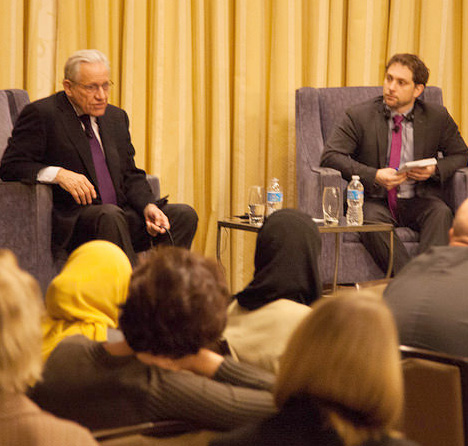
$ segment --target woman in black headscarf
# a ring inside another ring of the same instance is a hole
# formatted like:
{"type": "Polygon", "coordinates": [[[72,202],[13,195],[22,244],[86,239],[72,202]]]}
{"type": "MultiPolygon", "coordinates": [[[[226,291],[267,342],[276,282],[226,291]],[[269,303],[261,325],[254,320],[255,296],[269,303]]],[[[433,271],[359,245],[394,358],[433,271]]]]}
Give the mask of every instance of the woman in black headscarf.
{"type": "Polygon", "coordinates": [[[265,222],[258,234],[255,253],[255,267],[254,278],[246,288],[235,296],[241,306],[250,310],[256,309],[270,302],[283,298],[307,305],[311,304],[321,296],[322,288],[318,265],[318,259],[321,248],[321,241],[318,229],[310,216],[300,211],[292,209],[285,209],[273,213],[265,222]]]}
{"type": "Polygon", "coordinates": [[[235,300],[229,310],[227,327],[224,335],[227,340],[233,354],[243,361],[276,371],[278,357],[282,352],[289,336],[297,325],[310,311],[309,306],[321,296],[322,288],[318,263],[321,247],[321,241],[318,229],[310,216],[300,211],[292,209],[278,210],[267,218],[258,234],[255,253],[255,270],[253,279],[245,289],[234,296],[235,300]]]}

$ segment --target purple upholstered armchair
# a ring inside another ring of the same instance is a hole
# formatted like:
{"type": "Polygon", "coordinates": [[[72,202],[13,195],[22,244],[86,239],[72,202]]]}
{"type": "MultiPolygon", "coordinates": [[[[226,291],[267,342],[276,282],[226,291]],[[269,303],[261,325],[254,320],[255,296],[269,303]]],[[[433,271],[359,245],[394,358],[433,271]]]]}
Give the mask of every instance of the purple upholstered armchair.
{"type": "MultiPolygon", "coordinates": [[[[33,275],[39,282],[44,293],[50,281],[56,275],[66,259],[54,259],[51,250],[52,214],[52,192],[50,186],[41,184],[23,184],[19,182],[4,182],[0,181],[0,248],[7,248],[14,252],[21,267],[33,275]]],[[[0,90],[0,163],[15,121],[22,109],[29,101],[28,93],[23,90],[13,89],[9,90],[0,90]]],[[[152,176],[147,177],[155,194],[158,198],[160,194],[159,178],[152,176]]]]}
{"type": "MultiPolygon", "coordinates": [[[[382,87],[362,87],[316,88],[304,87],[296,90],[296,144],[298,203],[299,209],[317,218],[322,218],[322,191],[325,186],[339,186],[344,194],[348,183],[341,177],[341,173],[333,169],[320,167],[320,159],[326,140],[334,126],[341,118],[345,110],[354,104],[362,102],[382,94],[382,87]]],[[[385,276],[361,243],[357,234],[351,233],[342,235],[341,251],[339,263],[338,283],[352,283],[379,279],[385,276]]],[[[446,202],[455,210],[468,195],[468,168],[462,168],[455,173],[450,186],[446,188],[446,202]]],[[[324,234],[323,239],[321,264],[322,280],[326,283],[332,283],[334,268],[334,239],[332,234],[324,234]]],[[[396,228],[396,233],[402,240],[411,255],[416,255],[419,235],[408,228],[396,228]]],[[[427,87],[422,96],[423,100],[442,104],[442,90],[437,87],[427,87]]]]}

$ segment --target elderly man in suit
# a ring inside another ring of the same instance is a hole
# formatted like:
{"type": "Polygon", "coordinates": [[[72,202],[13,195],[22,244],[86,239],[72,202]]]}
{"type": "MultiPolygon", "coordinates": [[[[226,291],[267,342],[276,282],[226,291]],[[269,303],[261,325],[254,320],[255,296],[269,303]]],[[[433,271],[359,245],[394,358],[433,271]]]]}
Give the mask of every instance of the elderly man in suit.
{"type": "MultiPolygon", "coordinates": [[[[453,216],[451,210],[443,200],[442,191],[445,184],[459,167],[467,166],[468,151],[455,123],[445,108],[436,104],[424,102],[418,99],[425,87],[429,76],[428,68],[415,54],[396,54],[387,63],[383,89],[383,95],[348,109],[341,123],[335,128],[327,142],[320,165],[340,170],[345,180],[350,180],[352,175],[359,175],[365,189],[364,220],[384,222],[399,226],[407,226],[420,232],[419,251],[423,252],[433,245],[446,245],[453,216]],[[437,161],[435,165],[414,168],[401,173],[397,169],[406,162],[434,157],[437,161]]],[[[389,242],[384,234],[378,233],[362,233],[361,240],[383,271],[387,269],[389,242]]],[[[395,241],[394,274],[398,272],[409,260],[409,255],[401,241],[396,236],[395,241]]]]}
{"type": "Polygon", "coordinates": [[[109,62],[105,55],[96,50],[82,50],[73,54],[65,64],[63,85],[64,90],[47,98],[31,103],[24,108],[17,121],[0,165],[0,177],[7,181],[40,182],[52,184],[54,201],[52,242],[55,252],[70,251],[90,239],[106,239],[118,245],[126,252],[132,263],[136,262],[136,252],[147,249],[153,238],[156,243],[169,243],[172,234],[173,242],[177,245],[189,248],[195,233],[198,219],[194,210],[186,205],[168,204],[166,199],[156,200],[146,179],[145,172],[135,166],[134,159],[135,152],[131,142],[128,115],[121,109],[107,103],[111,86],[109,62]]]}

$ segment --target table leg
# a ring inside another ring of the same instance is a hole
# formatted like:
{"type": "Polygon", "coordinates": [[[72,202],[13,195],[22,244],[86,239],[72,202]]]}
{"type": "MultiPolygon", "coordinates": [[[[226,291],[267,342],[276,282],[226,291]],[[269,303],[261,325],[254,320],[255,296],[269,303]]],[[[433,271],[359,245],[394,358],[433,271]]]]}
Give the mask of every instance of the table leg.
{"type": "Polygon", "coordinates": [[[335,237],[335,265],[333,282],[332,287],[332,294],[336,294],[337,288],[338,271],[340,250],[340,234],[336,232],[335,237]]]}
{"type": "Polygon", "coordinates": [[[394,248],[394,230],[393,230],[389,232],[390,236],[390,240],[389,255],[388,267],[386,275],[386,278],[389,279],[391,275],[393,267],[393,263],[394,257],[393,259],[394,252],[393,254],[394,248]]]}
{"type": "Polygon", "coordinates": [[[216,254],[216,255],[218,263],[221,263],[221,227],[218,221],[217,229],[216,254]]]}

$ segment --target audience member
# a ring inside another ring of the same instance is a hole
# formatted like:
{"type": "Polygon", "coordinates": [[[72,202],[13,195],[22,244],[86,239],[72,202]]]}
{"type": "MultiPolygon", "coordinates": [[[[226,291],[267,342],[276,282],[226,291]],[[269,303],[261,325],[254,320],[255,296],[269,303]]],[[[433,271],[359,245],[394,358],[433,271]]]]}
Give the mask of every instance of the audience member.
{"type": "Polygon", "coordinates": [[[321,246],[321,239],[317,227],[311,217],[297,210],[286,209],[277,211],[267,219],[258,234],[255,253],[255,267],[254,278],[246,288],[235,296],[236,300],[229,306],[227,327],[224,334],[233,355],[245,362],[276,372],[278,367],[278,359],[285,347],[289,337],[299,323],[310,311],[309,305],[321,296],[322,287],[318,264],[321,246]]]}
{"type": "Polygon", "coordinates": [[[172,247],[155,250],[135,269],[131,279],[127,301],[122,307],[119,323],[125,339],[118,342],[99,343],[82,336],[74,336],[64,339],[54,350],[46,363],[43,381],[34,387],[32,396],[41,406],[58,415],[75,420],[92,429],[115,427],[143,422],[173,419],[185,421],[198,427],[223,430],[264,418],[275,411],[271,390],[274,376],[224,357],[205,348],[219,339],[226,322],[226,307],[229,294],[225,280],[216,263],[185,249],[172,247]]]}
{"type": "Polygon", "coordinates": [[[384,297],[395,317],[399,333],[401,344],[462,356],[468,356],[468,346],[466,342],[468,338],[468,297],[466,277],[468,269],[468,200],[465,200],[456,212],[455,218],[449,233],[449,246],[434,247],[412,260],[390,283],[384,293],[384,297]]]}
{"type": "Polygon", "coordinates": [[[0,249],[0,439],[1,446],[50,446],[59,445],[78,446],[97,445],[89,432],[72,422],[59,419],[41,410],[24,395],[26,388],[40,378],[42,366],[41,357],[41,336],[40,319],[43,309],[39,286],[31,276],[19,268],[15,258],[11,252],[0,249]]]}
{"type": "Polygon", "coordinates": [[[382,301],[361,291],[348,296],[323,298],[312,307],[313,311],[299,326],[292,336],[280,361],[280,370],[274,392],[279,413],[267,420],[224,435],[212,442],[212,446],[251,445],[261,445],[368,446],[407,446],[415,444],[402,439],[391,429],[400,417],[403,400],[403,388],[396,329],[390,312],[382,301]]]}
{"type": "Polygon", "coordinates": [[[117,331],[119,306],[124,303],[127,295],[132,269],[128,258],[118,246],[110,242],[102,240],[95,240],[84,244],[72,252],[60,274],[53,279],[46,293],[46,307],[47,313],[43,323],[43,343],[42,352],[44,362],[53,350],[65,337],[80,334],[97,341],[105,341],[114,337],[122,338],[121,332],[117,331]]]}

